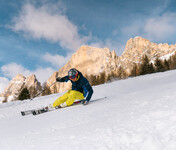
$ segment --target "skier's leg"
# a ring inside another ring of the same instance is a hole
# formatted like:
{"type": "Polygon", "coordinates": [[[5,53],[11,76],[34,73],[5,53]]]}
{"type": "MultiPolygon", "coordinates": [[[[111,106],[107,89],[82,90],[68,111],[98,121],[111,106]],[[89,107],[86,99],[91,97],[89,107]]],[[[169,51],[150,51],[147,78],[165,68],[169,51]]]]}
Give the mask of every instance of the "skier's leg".
{"type": "Polygon", "coordinates": [[[69,91],[65,93],[65,94],[61,96],[57,99],[54,101],[53,106],[54,107],[58,106],[63,103],[67,100],[71,91],[70,89],[69,91]]]}
{"type": "Polygon", "coordinates": [[[69,96],[67,100],[66,101],[66,105],[69,106],[73,104],[76,99],[84,99],[83,93],[79,92],[80,91],[71,90],[71,93],[70,91],[69,96]]]}

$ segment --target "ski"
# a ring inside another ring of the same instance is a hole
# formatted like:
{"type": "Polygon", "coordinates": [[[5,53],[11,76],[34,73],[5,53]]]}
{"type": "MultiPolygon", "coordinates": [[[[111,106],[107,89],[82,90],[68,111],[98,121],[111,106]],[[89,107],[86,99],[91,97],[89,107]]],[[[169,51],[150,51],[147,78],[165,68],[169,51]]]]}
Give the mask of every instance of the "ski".
{"type": "MultiPolygon", "coordinates": [[[[41,109],[37,109],[32,111],[32,114],[35,115],[41,114],[46,112],[55,110],[56,109],[64,108],[66,107],[62,107],[58,106],[54,108],[51,108],[51,110],[48,106],[46,107],[45,107],[41,109]]],[[[74,102],[71,106],[82,103],[83,100],[79,100],[79,101],[74,102]]],[[[69,106],[68,105],[68,107],[69,107],[69,106]]]]}
{"type": "Polygon", "coordinates": [[[23,116],[27,115],[32,114],[33,110],[34,111],[36,110],[34,109],[31,110],[21,111],[21,115],[23,116]]]}
{"type": "MultiPolygon", "coordinates": [[[[21,111],[21,115],[23,116],[33,114],[33,115],[37,115],[48,111],[52,111],[46,108],[49,106],[46,107],[37,109],[33,109],[24,111],[21,111]]],[[[72,104],[74,105],[82,103],[83,100],[78,100],[80,101],[76,101],[72,104]]],[[[53,110],[56,109],[61,108],[59,107],[55,107],[57,108],[53,108],[53,110]]]]}
{"type": "Polygon", "coordinates": [[[36,115],[47,112],[48,111],[50,110],[46,108],[48,107],[44,108],[32,111],[32,114],[35,115],[36,115]]]}
{"type": "MultiPolygon", "coordinates": [[[[29,110],[23,111],[21,111],[21,115],[24,116],[32,114],[35,115],[41,114],[46,112],[58,109],[62,108],[66,108],[64,107],[62,107],[58,106],[54,108],[51,109],[47,106],[42,108],[29,110]]],[[[83,102],[83,100],[80,100],[76,101],[73,103],[74,104],[70,106],[76,105],[79,104],[83,102]]],[[[91,102],[95,102],[95,101],[107,98],[106,96],[104,97],[89,101],[91,102]]],[[[69,105],[68,107],[70,107],[69,105]]]]}

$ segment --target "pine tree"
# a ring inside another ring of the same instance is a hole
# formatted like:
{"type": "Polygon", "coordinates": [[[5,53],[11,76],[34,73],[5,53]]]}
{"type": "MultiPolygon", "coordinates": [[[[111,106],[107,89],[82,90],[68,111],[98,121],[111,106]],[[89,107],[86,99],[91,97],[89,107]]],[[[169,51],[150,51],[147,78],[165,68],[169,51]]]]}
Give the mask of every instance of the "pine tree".
{"type": "Polygon", "coordinates": [[[90,75],[89,80],[90,84],[93,86],[94,85],[98,85],[97,77],[94,75],[90,75]]]}
{"type": "Polygon", "coordinates": [[[164,66],[166,71],[169,70],[170,70],[169,60],[168,62],[165,58],[164,62],[164,66]]]}
{"type": "Polygon", "coordinates": [[[114,72],[111,72],[111,74],[108,74],[106,81],[108,81],[113,82],[111,81],[115,80],[116,77],[117,79],[117,77],[114,72]]]}
{"type": "Polygon", "coordinates": [[[20,93],[20,95],[18,97],[19,100],[30,99],[30,94],[28,89],[26,88],[24,88],[20,93]]]}
{"type": "Polygon", "coordinates": [[[170,66],[171,64],[171,69],[176,69],[176,52],[175,54],[171,56],[171,63],[170,66]]]}
{"type": "Polygon", "coordinates": [[[140,67],[140,75],[150,74],[155,72],[155,69],[152,63],[150,63],[148,57],[145,55],[142,60],[142,65],[140,67]]]}
{"type": "Polygon", "coordinates": [[[106,77],[105,72],[102,72],[99,77],[99,84],[104,84],[106,81],[106,77]]]}
{"type": "Polygon", "coordinates": [[[165,68],[164,64],[161,60],[157,58],[155,61],[156,72],[161,72],[165,71],[165,68]]]}
{"type": "Polygon", "coordinates": [[[124,69],[120,66],[118,69],[118,75],[117,75],[119,79],[123,79],[127,78],[127,75],[124,69]]]}
{"type": "Polygon", "coordinates": [[[133,64],[133,69],[131,71],[130,76],[135,77],[139,75],[139,73],[138,68],[136,63],[133,64]]]}
{"type": "Polygon", "coordinates": [[[44,82],[42,86],[43,88],[42,96],[49,95],[51,94],[51,90],[50,89],[46,84],[46,82],[44,82]]]}

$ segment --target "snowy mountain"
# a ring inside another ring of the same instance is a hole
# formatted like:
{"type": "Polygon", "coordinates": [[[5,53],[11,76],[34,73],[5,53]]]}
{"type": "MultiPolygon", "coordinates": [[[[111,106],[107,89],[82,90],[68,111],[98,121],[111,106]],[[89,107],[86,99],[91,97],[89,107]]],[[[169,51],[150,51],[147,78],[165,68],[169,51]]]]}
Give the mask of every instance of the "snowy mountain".
{"type": "Polygon", "coordinates": [[[162,44],[162,43],[159,44],[150,42],[150,41],[141,37],[134,37],[136,38],[132,38],[127,41],[125,49],[122,55],[118,57],[118,66],[121,66],[128,74],[131,72],[131,68],[133,68],[134,63],[139,64],[142,62],[142,58],[145,54],[149,59],[150,61],[154,61],[156,58],[163,59],[167,59],[174,54],[175,54],[176,50],[176,45],[170,45],[166,43],[162,44]]]}
{"type": "Polygon", "coordinates": [[[0,98],[0,102],[3,101],[10,101],[18,99],[18,97],[21,91],[25,88],[27,88],[30,92],[31,98],[37,94],[35,93],[39,93],[42,89],[42,85],[41,87],[40,81],[39,83],[38,80],[37,80],[35,75],[31,75],[28,77],[23,76],[22,74],[19,74],[11,80],[8,86],[5,90],[3,94],[2,93],[2,98],[0,98]]]}
{"type": "MultiPolygon", "coordinates": [[[[84,76],[87,76],[88,80],[91,81],[91,76],[95,77],[100,76],[98,77],[103,77],[106,81],[113,77],[119,77],[122,71],[123,73],[122,78],[128,77],[130,74],[135,64],[139,65],[142,61],[143,56],[146,55],[148,56],[150,61],[153,62],[157,57],[163,60],[168,58],[173,55],[176,51],[176,45],[160,44],[153,43],[148,40],[141,37],[135,37],[135,38],[128,40],[124,52],[120,57],[116,55],[115,51],[111,51],[107,48],[98,48],[87,46],[81,46],[72,56],[70,60],[61,68],[57,71],[53,73],[53,74],[46,82],[46,88],[48,88],[51,84],[55,82],[56,78],[65,76],[70,68],[76,68],[83,73],[84,76]]],[[[3,94],[4,97],[6,97],[7,101],[14,100],[18,97],[19,93],[22,89],[24,86],[22,81],[20,87],[18,81],[17,83],[12,81],[13,85],[12,87],[10,83],[3,94]]],[[[70,88],[70,83],[56,83],[47,90],[52,93],[56,93],[65,91],[70,88]]],[[[32,92],[30,88],[27,89],[32,93],[36,93],[41,88],[37,80],[33,77],[29,84],[33,84],[32,88],[32,92]]],[[[31,94],[34,95],[36,94],[31,94]]]]}
{"type": "MultiPolygon", "coordinates": [[[[136,37],[128,40],[126,44],[125,50],[121,56],[117,56],[114,50],[111,52],[108,48],[104,48],[104,49],[87,46],[81,46],[66,64],[51,76],[47,81],[47,86],[49,87],[55,80],[58,76],[61,77],[67,75],[68,70],[71,68],[76,68],[82,72],[84,76],[86,76],[90,77],[91,75],[96,76],[101,75],[101,73],[105,73],[105,79],[108,79],[108,77],[116,76],[117,77],[120,71],[120,66],[124,70],[125,74],[128,74],[125,76],[129,76],[134,66],[134,63],[138,65],[142,63],[143,55],[147,55],[150,61],[152,62],[157,59],[155,58],[164,59],[169,59],[169,56],[172,56],[176,51],[176,45],[160,44],[153,43],[148,40],[141,37],[136,37]]],[[[51,93],[61,92],[65,91],[69,89],[70,85],[69,83],[58,83],[56,84],[50,88],[51,93]]]]}
{"type": "MultiPolygon", "coordinates": [[[[58,71],[54,73],[53,74],[47,81],[47,85],[48,87],[55,81],[57,77],[62,77],[68,74],[68,70],[71,68],[75,68],[82,72],[82,73],[84,76],[88,76],[90,77],[91,75],[96,76],[100,75],[101,73],[105,73],[106,77],[107,76],[113,73],[117,72],[117,65],[116,63],[117,59],[118,59],[116,54],[115,51],[109,52],[111,51],[107,48],[104,48],[104,49],[87,46],[81,46],[76,52],[76,53],[72,55],[71,59],[58,71]]],[[[51,93],[62,92],[67,90],[70,88],[70,84],[68,83],[57,83],[50,88],[51,93]]]]}
{"type": "Polygon", "coordinates": [[[85,106],[81,105],[73,106],[49,112],[35,116],[31,115],[25,116],[21,116],[20,111],[45,106],[55,101],[55,100],[64,93],[54,94],[48,96],[35,98],[33,101],[17,101],[0,104],[0,149],[5,150],[72,150],[152,150],[176,150],[176,79],[176,70],[148,75],[116,81],[98,86],[93,86],[94,92],[91,103],[85,106]],[[107,96],[107,98],[99,100],[93,102],[95,99],[107,96]]]}

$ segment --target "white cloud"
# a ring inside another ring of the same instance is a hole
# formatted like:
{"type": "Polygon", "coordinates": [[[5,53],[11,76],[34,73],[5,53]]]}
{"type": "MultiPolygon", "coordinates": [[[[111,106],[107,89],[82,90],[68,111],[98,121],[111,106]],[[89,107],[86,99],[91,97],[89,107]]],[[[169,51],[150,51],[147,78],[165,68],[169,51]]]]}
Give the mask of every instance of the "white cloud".
{"type": "Polygon", "coordinates": [[[131,37],[135,36],[139,34],[141,29],[141,23],[137,22],[139,23],[134,22],[136,23],[129,26],[125,27],[121,29],[122,34],[127,36],[131,37]]]}
{"type": "Polygon", "coordinates": [[[146,36],[148,38],[152,40],[167,40],[167,39],[172,37],[174,36],[176,32],[176,27],[175,29],[176,23],[176,13],[166,13],[161,16],[151,18],[147,20],[145,25],[143,29],[144,33],[146,36]]]}
{"type": "Polygon", "coordinates": [[[95,38],[94,39],[95,42],[93,44],[93,42],[89,44],[91,46],[101,48],[105,48],[106,47],[110,49],[111,50],[115,50],[116,54],[119,56],[122,54],[125,48],[125,46],[119,42],[113,39],[114,40],[110,39],[106,39],[103,41],[99,40],[101,39],[95,38]]]}
{"type": "Polygon", "coordinates": [[[152,16],[155,16],[161,14],[166,11],[168,10],[169,5],[170,5],[172,0],[160,0],[160,2],[156,5],[158,6],[155,6],[153,11],[151,11],[152,16]]]}
{"type": "Polygon", "coordinates": [[[129,25],[122,28],[121,29],[122,36],[124,39],[128,39],[136,36],[140,36],[148,39],[152,41],[159,42],[169,42],[174,39],[176,32],[176,13],[165,13],[161,15],[159,14],[156,15],[156,14],[152,17],[147,18],[143,17],[143,19],[136,19],[130,24],[129,25]]]}
{"type": "Polygon", "coordinates": [[[12,78],[19,74],[24,74],[22,75],[27,76],[31,74],[32,73],[21,65],[19,65],[15,63],[11,63],[6,65],[5,65],[1,67],[1,70],[6,77],[12,78]]]}
{"type": "Polygon", "coordinates": [[[49,79],[50,76],[51,78],[51,76],[55,71],[55,70],[49,67],[47,68],[39,68],[34,71],[33,74],[35,74],[37,79],[39,80],[39,82],[43,83],[49,79]]]}
{"type": "MultiPolygon", "coordinates": [[[[88,37],[80,37],[77,26],[72,23],[68,18],[67,16],[62,13],[60,9],[57,9],[55,5],[44,5],[39,7],[35,7],[34,5],[28,3],[24,5],[19,15],[19,16],[13,18],[14,25],[11,27],[14,31],[18,31],[23,33],[26,35],[24,36],[29,36],[36,39],[41,39],[43,38],[52,42],[59,42],[60,45],[64,48],[71,49],[69,50],[74,50],[78,48],[86,41],[88,37]]],[[[60,8],[59,5],[58,8],[60,8]]]]}
{"type": "Polygon", "coordinates": [[[29,70],[25,68],[21,65],[15,63],[11,63],[6,65],[5,65],[1,67],[1,70],[4,75],[5,76],[9,78],[14,78],[16,75],[21,74],[22,74],[27,77],[33,74],[35,74],[39,82],[43,83],[44,82],[55,72],[55,70],[51,68],[37,68],[36,70],[32,71],[29,70]]]}
{"type": "Polygon", "coordinates": [[[9,84],[9,80],[8,79],[4,77],[0,77],[0,93],[3,93],[5,89],[8,85],[9,84]]]}
{"type": "Polygon", "coordinates": [[[50,62],[53,66],[59,68],[66,64],[67,61],[69,60],[70,56],[66,56],[66,57],[59,55],[52,55],[48,53],[46,53],[43,57],[43,58],[46,62],[50,62]]]}

